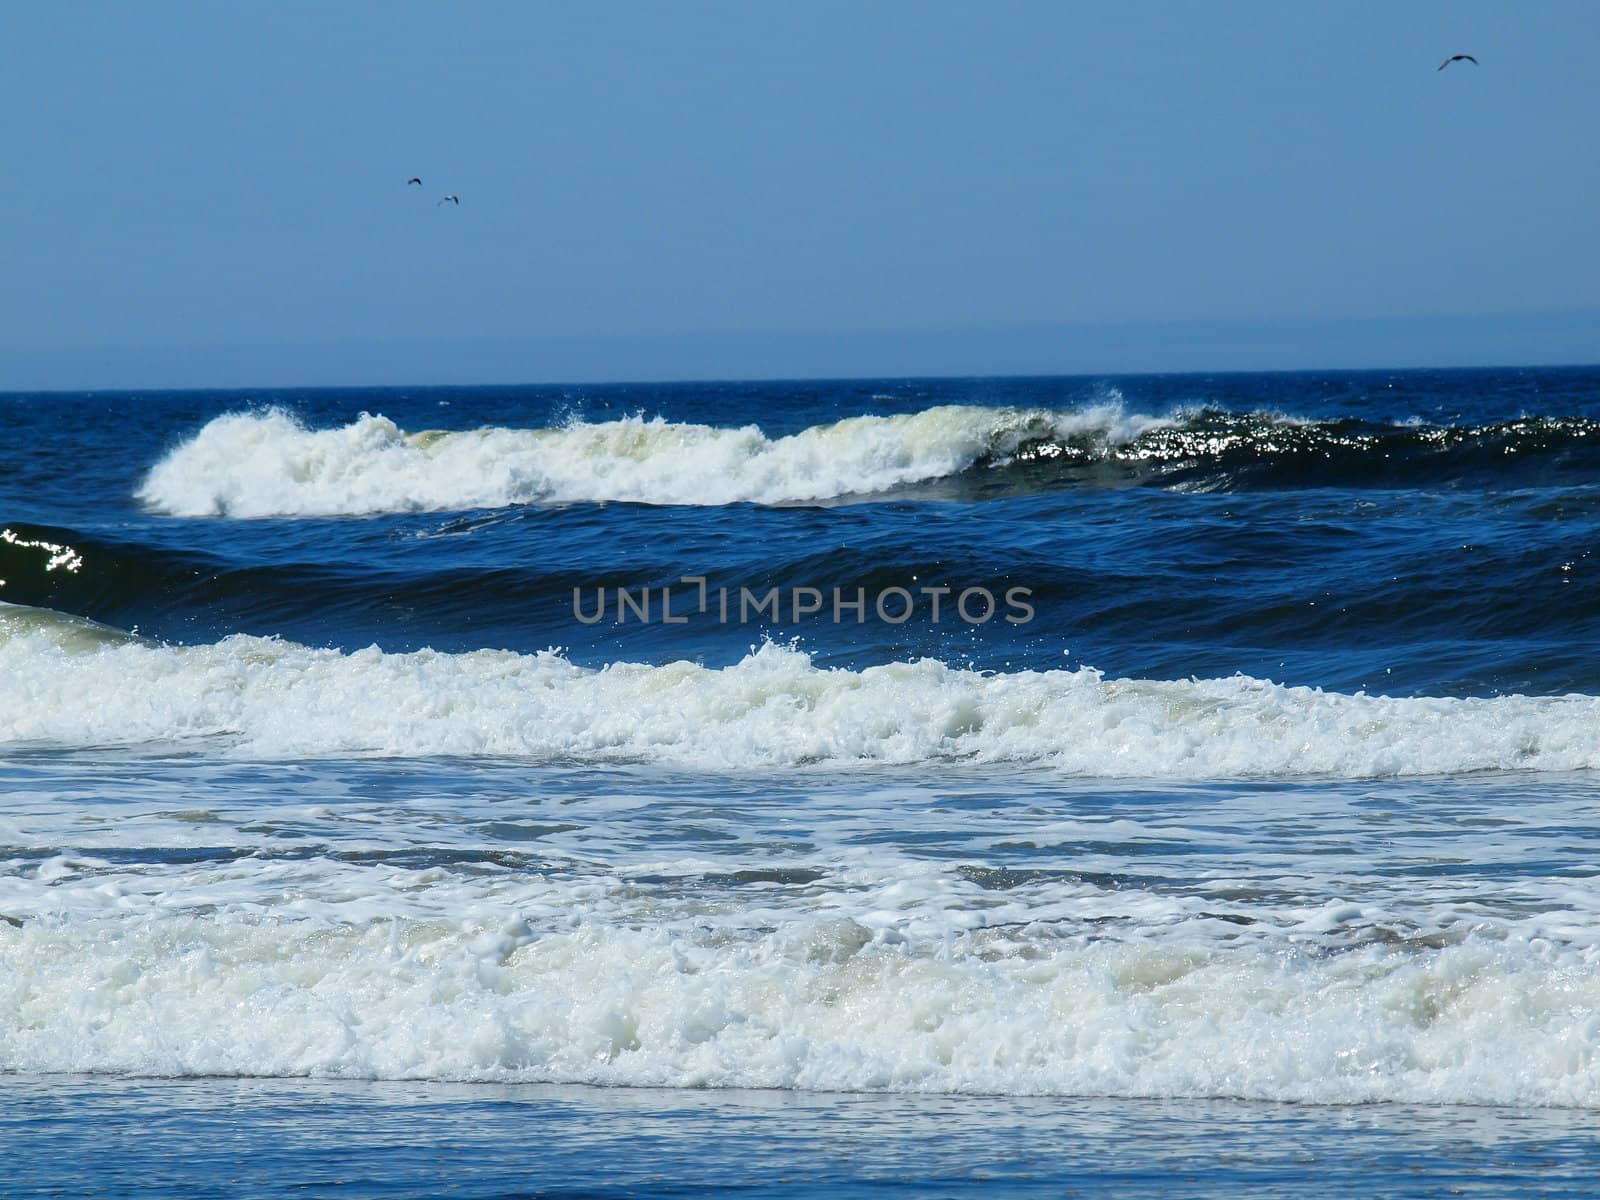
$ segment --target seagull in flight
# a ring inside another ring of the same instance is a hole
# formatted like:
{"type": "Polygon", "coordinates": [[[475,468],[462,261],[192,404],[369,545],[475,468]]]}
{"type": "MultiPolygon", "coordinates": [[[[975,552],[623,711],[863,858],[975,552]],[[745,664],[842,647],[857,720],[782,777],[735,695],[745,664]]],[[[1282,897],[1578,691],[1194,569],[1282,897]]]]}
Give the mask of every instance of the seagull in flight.
{"type": "Polygon", "coordinates": [[[1456,54],[1447,58],[1440,66],[1438,70],[1442,71],[1452,63],[1459,61],[1468,61],[1475,65],[1479,65],[1475,57],[1469,54],[1456,54]]]}
{"type": "Polygon", "coordinates": [[[407,180],[407,185],[421,185],[422,181],[420,177],[412,177],[407,180]]]}
{"type": "Polygon", "coordinates": [[[438,201],[436,206],[448,203],[452,203],[459,206],[459,196],[452,194],[443,197],[438,201]]]}

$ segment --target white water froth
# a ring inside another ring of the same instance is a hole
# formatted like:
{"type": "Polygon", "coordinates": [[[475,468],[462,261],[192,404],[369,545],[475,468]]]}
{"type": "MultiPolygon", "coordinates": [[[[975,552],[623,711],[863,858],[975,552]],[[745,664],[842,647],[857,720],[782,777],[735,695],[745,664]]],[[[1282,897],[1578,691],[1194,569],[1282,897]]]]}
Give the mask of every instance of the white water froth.
{"type": "Polygon", "coordinates": [[[137,498],[159,512],[190,517],[326,516],[499,507],[521,503],[627,501],[660,504],[797,503],[870,493],[958,474],[985,458],[1001,460],[1032,440],[1085,434],[1124,443],[1160,421],[1126,414],[1116,402],[1072,411],[943,405],[910,415],[853,417],[773,439],[756,427],[723,428],[636,417],[542,429],[485,428],[471,431],[408,433],[384,416],[365,415],[341,428],[312,430],[281,410],[216,417],[153,468],[138,490],[137,498]]]}
{"type": "Polygon", "coordinates": [[[539,935],[521,920],[337,925],[279,917],[250,920],[207,917],[0,923],[0,1070],[570,1082],[602,1084],[1131,1096],[1218,1096],[1328,1103],[1385,1101],[1600,1106],[1600,977],[1592,951],[1534,940],[1476,941],[1420,953],[1373,946],[1332,955],[1159,939],[1037,941],[1010,954],[968,939],[935,948],[881,936],[849,920],[789,924],[770,934],[694,939],[667,930],[588,923],[539,935]]]}
{"type": "Polygon", "coordinates": [[[1074,775],[1210,778],[1310,774],[1358,778],[1523,769],[1569,771],[1600,768],[1600,697],[1392,698],[1279,685],[1247,677],[1183,681],[1111,680],[1092,669],[983,673],[924,659],[852,670],[818,668],[798,649],[768,644],[732,666],[716,669],[685,662],[581,668],[554,652],[386,653],[374,647],[350,653],[237,634],[212,645],[168,646],[87,638],[75,622],[0,622],[0,743],[40,743],[68,747],[201,740],[203,748],[265,758],[338,755],[504,755],[547,761],[636,761],[709,769],[954,761],[1045,764],[1074,775]]]}

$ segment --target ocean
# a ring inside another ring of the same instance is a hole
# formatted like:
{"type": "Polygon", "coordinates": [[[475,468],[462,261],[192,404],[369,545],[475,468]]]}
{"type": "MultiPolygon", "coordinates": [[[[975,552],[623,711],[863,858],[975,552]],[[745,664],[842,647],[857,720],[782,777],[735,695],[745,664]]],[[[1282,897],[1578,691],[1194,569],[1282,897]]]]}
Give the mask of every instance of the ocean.
{"type": "Polygon", "coordinates": [[[0,1129],[10,1195],[506,1196],[1263,1195],[1365,1189],[1382,1195],[1585,1194],[1600,1148],[1600,368],[0,395],[0,1129]]]}

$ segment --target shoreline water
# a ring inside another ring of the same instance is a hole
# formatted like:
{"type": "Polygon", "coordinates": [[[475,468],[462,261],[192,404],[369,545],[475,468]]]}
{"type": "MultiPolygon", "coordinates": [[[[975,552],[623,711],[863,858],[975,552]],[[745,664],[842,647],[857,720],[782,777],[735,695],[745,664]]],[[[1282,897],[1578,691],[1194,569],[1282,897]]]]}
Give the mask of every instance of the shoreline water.
{"type": "Polygon", "coordinates": [[[1327,1107],[1224,1101],[1124,1101],[618,1089],[539,1085],[357,1084],[326,1081],[240,1080],[162,1081],[0,1076],[0,1134],[15,1165],[7,1190],[20,1200],[82,1189],[109,1198],[248,1194],[265,1198],[313,1193],[373,1197],[422,1194],[463,1197],[684,1195],[799,1196],[959,1195],[980,1187],[994,1196],[1271,1196],[1360,1188],[1388,1196],[1509,1194],[1557,1197],[1590,1195],[1595,1136],[1583,1111],[1396,1106],[1327,1107]]]}

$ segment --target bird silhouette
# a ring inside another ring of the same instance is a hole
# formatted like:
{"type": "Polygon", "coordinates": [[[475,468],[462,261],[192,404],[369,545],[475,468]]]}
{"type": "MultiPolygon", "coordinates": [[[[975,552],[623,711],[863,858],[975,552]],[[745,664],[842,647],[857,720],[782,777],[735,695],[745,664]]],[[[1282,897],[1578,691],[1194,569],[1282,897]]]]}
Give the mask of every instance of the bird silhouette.
{"type": "Polygon", "coordinates": [[[421,185],[422,181],[420,177],[412,177],[407,180],[407,185],[421,185]]]}
{"type": "Polygon", "coordinates": [[[1466,61],[1471,62],[1475,65],[1480,65],[1474,56],[1467,54],[1456,54],[1449,57],[1439,66],[1438,70],[1442,71],[1452,63],[1459,61],[1466,61]]]}
{"type": "Polygon", "coordinates": [[[452,203],[458,206],[460,202],[458,196],[453,194],[444,196],[438,201],[438,205],[442,205],[446,203],[452,203]]]}

